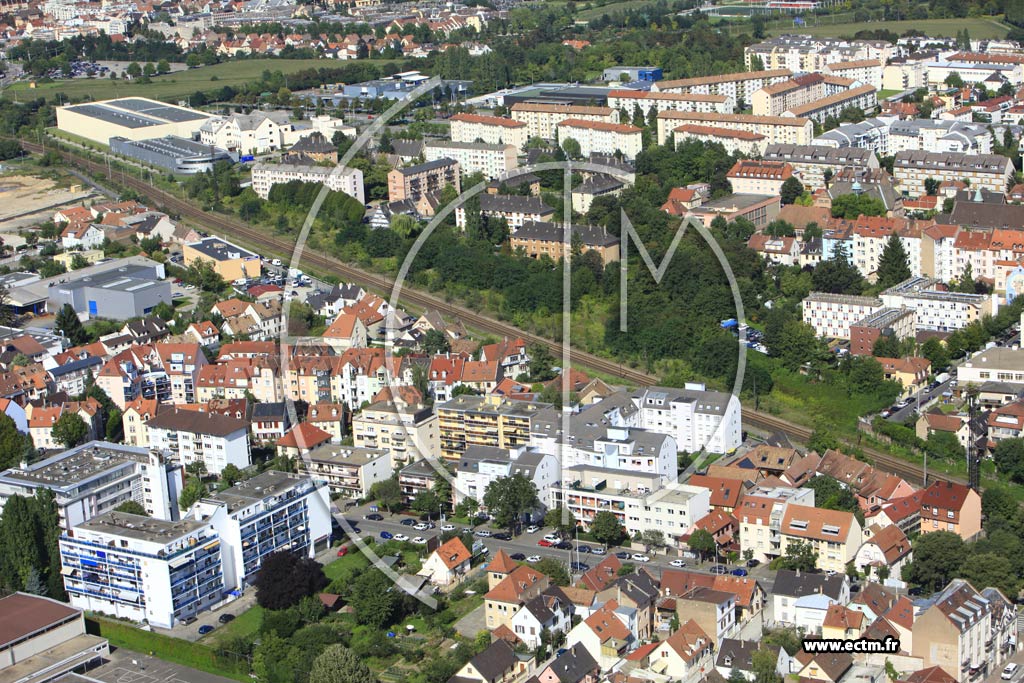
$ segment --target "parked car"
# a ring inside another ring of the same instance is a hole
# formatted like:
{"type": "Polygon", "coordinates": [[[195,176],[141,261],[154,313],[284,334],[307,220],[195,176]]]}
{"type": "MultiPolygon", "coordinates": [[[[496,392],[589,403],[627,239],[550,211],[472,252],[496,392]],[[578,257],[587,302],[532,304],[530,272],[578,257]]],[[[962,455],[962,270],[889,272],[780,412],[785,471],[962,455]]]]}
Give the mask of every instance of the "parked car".
{"type": "Polygon", "coordinates": [[[681,568],[687,566],[684,560],[678,559],[674,559],[669,563],[671,567],[681,568]]]}
{"type": "Polygon", "coordinates": [[[363,519],[374,521],[383,521],[384,518],[383,515],[376,513],[370,513],[372,514],[365,515],[363,519]]]}
{"type": "Polygon", "coordinates": [[[517,561],[524,561],[527,559],[525,553],[514,553],[510,555],[510,559],[517,561]]]}
{"type": "Polygon", "coordinates": [[[416,524],[415,520],[411,518],[405,518],[400,521],[400,525],[401,524],[405,526],[412,526],[416,524]]]}
{"type": "Polygon", "coordinates": [[[606,553],[606,549],[601,546],[597,546],[592,548],[591,552],[596,555],[605,555],[606,553]]]}
{"type": "Polygon", "coordinates": [[[553,543],[546,538],[541,538],[543,539],[538,540],[537,545],[541,546],[542,547],[550,547],[554,545],[553,543]]]}
{"type": "Polygon", "coordinates": [[[544,536],[544,540],[546,540],[553,544],[561,541],[562,540],[560,536],[556,534],[548,534],[544,536]]]}
{"type": "Polygon", "coordinates": [[[413,526],[414,529],[419,531],[426,530],[430,527],[425,523],[418,523],[413,526]]]}
{"type": "Polygon", "coordinates": [[[215,627],[211,625],[203,625],[198,628],[199,635],[205,635],[210,633],[214,631],[215,627]]]}
{"type": "Polygon", "coordinates": [[[380,534],[380,538],[381,538],[385,540],[389,540],[394,538],[393,534],[387,531],[381,531],[380,534]]]}
{"type": "Polygon", "coordinates": [[[579,544],[577,547],[577,552],[583,554],[588,554],[592,553],[592,549],[589,545],[579,544]]]}
{"type": "Polygon", "coordinates": [[[751,559],[747,561],[747,567],[752,568],[758,566],[760,563],[760,561],[756,559],[751,559]]]}
{"type": "Polygon", "coordinates": [[[625,551],[621,551],[614,554],[618,559],[622,560],[626,560],[630,559],[630,553],[625,551]]]}
{"type": "Polygon", "coordinates": [[[343,557],[347,555],[348,551],[348,546],[341,546],[340,548],[339,546],[337,553],[337,557],[343,557]]]}
{"type": "Polygon", "coordinates": [[[650,557],[644,554],[639,553],[635,553],[630,556],[631,560],[635,562],[645,563],[650,562],[650,557]]]}
{"type": "Polygon", "coordinates": [[[440,528],[442,532],[453,531],[456,529],[455,525],[451,524],[445,524],[440,527],[440,528]]]}
{"type": "Polygon", "coordinates": [[[428,540],[423,537],[419,536],[417,536],[410,541],[414,544],[421,545],[426,545],[428,540]]]}
{"type": "Polygon", "coordinates": [[[724,575],[729,573],[728,567],[721,565],[714,565],[708,570],[712,573],[718,575],[724,575]]]}
{"type": "Polygon", "coordinates": [[[540,529],[541,528],[535,525],[531,525],[526,528],[525,533],[535,533],[539,531],[540,529]]]}
{"type": "Polygon", "coordinates": [[[399,533],[394,535],[394,539],[401,542],[405,542],[410,540],[408,536],[404,534],[399,533]]]}
{"type": "Polygon", "coordinates": [[[526,562],[531,563],[536,563],[541,561],[541,556],[537,555],[532,555],[526,558],[526,562]]]}
{"type": "Polygon", "coordinates": [[[1002,680],[1012,680],[1019,668],[1019,665],[1016,663],[1009,663],[1003,670],[1000,676],[1002,680]]]}
{"type": "Polygon", "coordinates": [[[744,577],[748,575],[747,569],[741,568],[736,568],[731,571],[732,575],[740,577],[744,577]]]}
{"type": "Polygon", "coordinates": [[[555,544],[551,547],[561,550],[571,550],[573,546],[571,542],[567,541],[561,541],[555,544]]]}
{"type": "Polygon", "coordinates": [[[584,572],[589,571],[590,567],[588,564],[579,562],[572,562],[570,565],[572,572],[584,572]]]}
{"type": "Polygon", "coordinates": [[[492,533],[485,529],[480,529],[475,532],[476,536],[483,538],[491,537],[492,533]]]}
{"type": "Polygon", "coordinates": [[[504,532],[493,533],[492,537],[498,540],[509,541],[513,538],[511,533],[504,532]]]}
{"type": "Polygon", "coordinates": [[[226,614],[221,614],[218,618],[219,623],[226,624],[235,619],[235,615],[228,613],[224,613],[226,614]]]}

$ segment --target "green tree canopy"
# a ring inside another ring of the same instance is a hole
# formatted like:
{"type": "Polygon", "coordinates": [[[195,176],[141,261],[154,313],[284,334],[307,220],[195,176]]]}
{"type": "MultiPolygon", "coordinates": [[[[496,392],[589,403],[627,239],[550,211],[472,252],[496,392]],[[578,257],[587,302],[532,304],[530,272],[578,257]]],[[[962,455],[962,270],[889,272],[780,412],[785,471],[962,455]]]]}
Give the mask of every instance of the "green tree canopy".
{"type": "Polygon", "coordinates": [[[533,482],[520,473],[516,473],[512,476],[493,480],[487,487],[483,501],[498,527],[514,528],[521,519],[523,514],[537,507],[539,503],[537,490],[533,482]]]}
{"type": "Polygon", "coordinates": [[[81,345],[87,343],[90,338],[88,334],[74,310],[70,304],[65,304],[57,313],[54,322],[54,329],[61,333],[74,345],[81,345]]]}
{"type": "Polygon", "coordinates": [[[81,416],[78,413],[64,412],[52,427],[52,435],[54,439],[62,444],[67,448],[71,448],[85,442],[89,435],[89,427],[81,416]]]}
{"type": "Polygon", "coordinates": [[[964,558],[964,544],[959,535],[945,530],[919,535],[913,545],[913,562],[904,569],[904,578],[921,585],[928,589],[938,589],[947,584],[949,580],[956,577],[964,558]]]}
{"type": "Polygon", "coordinates": [[[366,664],[349,649],[338,643],[327,647],[313,662],[309,675],[309,683],[375,683],[376,679],[366,664]]]}
{"type": "Polygon", "coordinates": [[[134,500],[127,500],[116,507],[115,510],[119,512],[149,517],[149,514],[141,504],[134,500]]]}
{"type": "Polygon", "coordinates": [[[596,540],[604,545],[609,547],[618,545],[627,537],[626,532],[618,518],[611,511],[603,510],[596,513],[591,523],[590,533],[596,540]]]}
{"type": "Polygon", "coordinates": [[[880,257],[877,270],[877,284],[883,288],[887,288],[905,280],[911,276],[911,272],[908,255],[899,236],[894,232],[890,237],[885,246],[880,257]]]}

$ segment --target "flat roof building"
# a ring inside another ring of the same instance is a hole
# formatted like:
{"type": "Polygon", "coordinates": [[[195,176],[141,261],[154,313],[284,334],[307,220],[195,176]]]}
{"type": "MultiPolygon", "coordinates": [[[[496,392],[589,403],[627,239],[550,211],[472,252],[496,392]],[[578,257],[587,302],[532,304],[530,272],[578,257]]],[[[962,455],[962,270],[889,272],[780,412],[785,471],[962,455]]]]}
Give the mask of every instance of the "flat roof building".
{"type": "Polygon", "coordinates": [[[263,269],[259,255],[231,243],[221,238],[212,236],[183,246],[183,263],[187,267],[197,260],[205,260],[212,263],[215,271],[228,282],[243,278],[259,278],[263,269]]]}
{"type": "Polygon", "coordinates": [[[185,138],[192,138],[211,115],[195,110],[140,97],[129,97],[58,107],[56,111],[58,129],[105,145],[109,144],[111,138],[119,137],[128,140],[146,140],[170,135],[185,138]]]}
{"type": "Polygon", "coordinates": [[[113,153],[126,157],[179,174],[195,174],[210,171],[216,163],[221,161],[232,163],[236,160],[228,151],[176,136],[169,135],[164,137],[144,140],[132,140],[119,136],[110,138],[109,144],[113,153]]]}
{"type": "Polygon", "coordinates": [[[312,450],[301,459],[300,470],[316,481],[326,483],[333,494],[352,499],[364,498],[368,495],[372,485],[391,477],[393,470],[392,460],[387,450],[329,444],[325,444],[312,450]]]}
{"type": "Polygon", "coordinates": [[[173,299],[170,283],[163,280],[148,266],[124,266],[114,271],[91,275],[70,274],[67,281],[49,285],[47,309],[53,312],[60,310],[65,304],[69,304],[82,319],[103,318],[115,320],[124,320],[148,315],[160,303],[171,303],[173,299]]]}

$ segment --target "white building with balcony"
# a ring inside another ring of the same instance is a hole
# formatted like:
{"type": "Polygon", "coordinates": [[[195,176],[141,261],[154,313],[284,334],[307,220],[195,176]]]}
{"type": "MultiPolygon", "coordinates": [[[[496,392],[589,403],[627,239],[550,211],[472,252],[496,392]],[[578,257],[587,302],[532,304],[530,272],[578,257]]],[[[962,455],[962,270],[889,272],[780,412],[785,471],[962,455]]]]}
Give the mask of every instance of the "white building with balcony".
{"type": "Polygon", "coordinates": [[[146,423],[151,447],[170,454],[183,467],[195,462],[203,462],[208,473],[218,474],[230,463],[241,469],[252,465],[246,421],[232,416],[173,408],[161,411],[146,423]]]}

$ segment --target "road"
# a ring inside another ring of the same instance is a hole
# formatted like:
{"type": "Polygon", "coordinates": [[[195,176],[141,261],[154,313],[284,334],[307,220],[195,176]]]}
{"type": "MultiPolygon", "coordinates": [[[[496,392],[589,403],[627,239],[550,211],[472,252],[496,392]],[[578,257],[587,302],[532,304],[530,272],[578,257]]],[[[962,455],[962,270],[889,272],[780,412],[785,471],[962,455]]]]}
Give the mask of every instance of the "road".
{"type": "Polygon", "coordinates": [[[941,398],[943,393],[950,390],[950,386],[953,380],[951,379],[944,382],[932,390],[923,390],[913,397],[908,405],[902,409],[891,413],[886,419],[895,422],[904,423],[909,418],[918,412],[918,405],[923,412],[926,406],[931,400],[941,398]]]}
{"type": "MultiPolygon", "coordinates": [[[[154,207],[192,220],[209,231],[240,240],[256,248],[264,255],[289,258],[294,248],[294,242],[230,217],[204,211],[192,203],[153,186],[141,179],[122,173],[120,180],[123,185],[149,198],[154,207]]],[[[561,343],[520,329],[511,324],[497,320],[470,308],[448,302],[444,297],[407,287],[402,290],[403,303],[419,310],[432,309],[451,319],[459,319],[469,327],[500,337],[521,338],[528,344],[539,344],[547,347],[557,357],[562,357],[561,343]]],[[[391,278],[367,271],[321,253],[305,250],[302,254],[302,267],[336,275],[344,281],[357,283],[368,289],[390,296],[395,283],[391,278]]],[[[621,380],[630,385],[655,385],[660,381],[657,376],[604,357],[572,349],[573,363],[621,380]]],[[[813,430],[744,405],[743,418],[746,427],[784,433],[796,441],[806,443],[813,430]]],[[[897,475],[916,485],[923,481],[923,472],[920,466],[870,447],[861,447],[863,452],[878,468],[897,475]]],[[[82,157],[79,153],[57,148],[57,152],[69,163],[101,175],[107,172],[106,164],[82,157]]],[[[28,140],[19,140],[24,150],[34,153],[44,153],[47,148],[28,140]]],[[[949,480],[965,483],[964,479],[950,476],[939,476],[931,480],[949,480]]]]}

